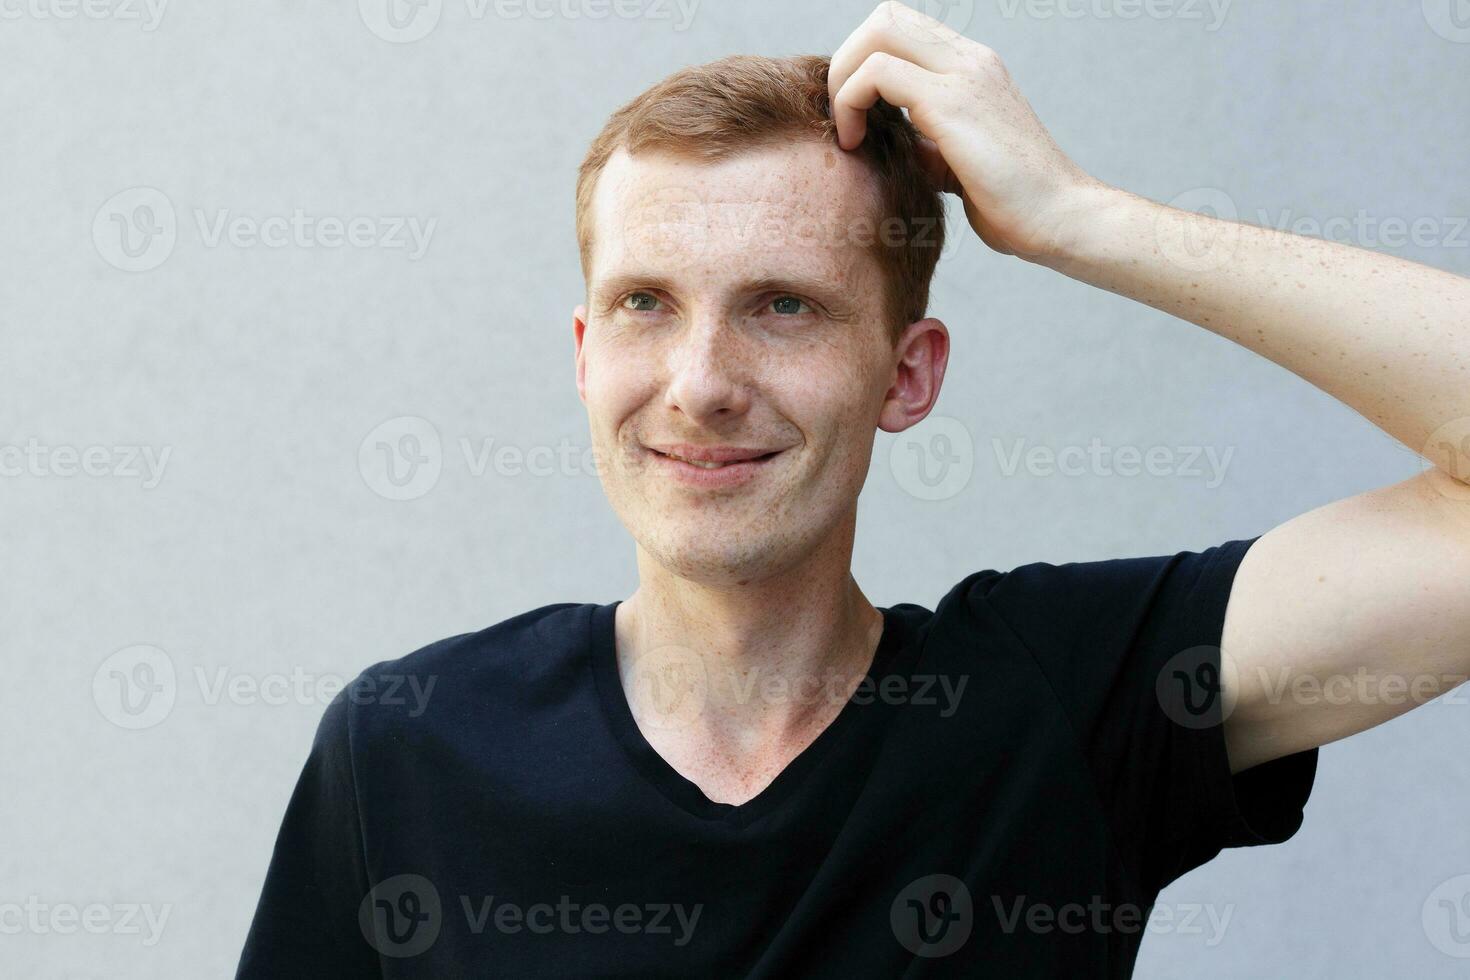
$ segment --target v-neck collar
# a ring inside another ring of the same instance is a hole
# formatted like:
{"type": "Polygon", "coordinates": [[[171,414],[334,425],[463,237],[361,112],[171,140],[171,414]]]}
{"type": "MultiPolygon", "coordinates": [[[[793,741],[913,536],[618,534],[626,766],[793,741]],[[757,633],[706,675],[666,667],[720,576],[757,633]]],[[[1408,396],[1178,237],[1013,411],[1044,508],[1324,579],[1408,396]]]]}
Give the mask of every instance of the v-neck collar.
{"type": "Polygon", "coordinates": [[[882,681],[894,667],[904,625],[898,612],[879,606],[885,624],[871,663],[856,690],[868,690],[871,700],[864,702],[848,699],[834,719],[754,797],[740,805],[713,801],[692,781],[683,776],[655,750],[639,729],[623,689],[617,664],[615,614],[619,602],[589,606],[589,656],[599,701],[606,720],[628,757],[647,782],[680,808],[699,818],[744,825],[771,811],[796,790],[831,747],[864,718],[876,724],[881,711],[886,702],[874,693],[882,689],[882,681]]]}

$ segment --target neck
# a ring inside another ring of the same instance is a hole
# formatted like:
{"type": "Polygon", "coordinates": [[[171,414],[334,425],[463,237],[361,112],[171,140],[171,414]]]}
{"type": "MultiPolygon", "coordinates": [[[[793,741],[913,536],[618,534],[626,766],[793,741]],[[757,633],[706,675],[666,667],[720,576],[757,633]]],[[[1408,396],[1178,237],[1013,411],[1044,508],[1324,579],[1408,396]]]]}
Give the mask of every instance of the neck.
{"type": "Polygon", "coordinates": [[[679,739],[714,743],[732,751],[807,742],[839,712],[871,663],[882,632],[883,615],[868,602],[850,572],[855,513],[822,543],[793,565],[733,582],[698,582],[674,575],[639,547],[639,588],[617,608],[616,635],[619,665],[628,702],[641,726],[649,719],[655,728],[677,728],[679,739]]]}

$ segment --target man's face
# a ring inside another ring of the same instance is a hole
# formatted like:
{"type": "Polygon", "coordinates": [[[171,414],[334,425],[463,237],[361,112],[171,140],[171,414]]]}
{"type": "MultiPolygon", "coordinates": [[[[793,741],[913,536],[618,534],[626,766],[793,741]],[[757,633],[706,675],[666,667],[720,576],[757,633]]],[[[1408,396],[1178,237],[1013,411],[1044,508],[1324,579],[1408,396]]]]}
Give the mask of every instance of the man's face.
{"type": "Polygon", "coordinates": [[[676,575],[708,583],[741,583],[793,565],[841,526],[854,510],[897,359],[884,322],[884,281],[869,249],[875,224],[873,179],[855,158],[827,145],[804,143],[758,149],[712,164],[670,155],[615,153],[601,174],[592,205],[593,240],[586,307],[578,309],[575,323],[579,393],[586,407],[604,489],[620,518],[643,549],[676,575]],[[683,446],[692,455],[719,448],[775,455],[719,469],[701,469],[659,453],[683,446]]]}

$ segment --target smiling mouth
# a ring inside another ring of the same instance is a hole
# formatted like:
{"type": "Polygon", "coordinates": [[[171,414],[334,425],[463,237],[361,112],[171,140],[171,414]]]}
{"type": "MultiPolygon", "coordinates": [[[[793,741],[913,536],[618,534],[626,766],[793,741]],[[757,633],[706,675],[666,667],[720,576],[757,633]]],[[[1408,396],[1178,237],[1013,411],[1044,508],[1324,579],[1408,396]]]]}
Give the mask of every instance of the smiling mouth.
{"type": "Polygon", "coordinates": [[[764,462],[779,454],[780,450],[773,451],[761,455],[739,460],[734,460],[722,462],[692,459],[672,453],[663,452],[653,449],[649,449],[658,455],[704,469],[712,470],[721,469],[728,466],[750,463],[764,462]]]}

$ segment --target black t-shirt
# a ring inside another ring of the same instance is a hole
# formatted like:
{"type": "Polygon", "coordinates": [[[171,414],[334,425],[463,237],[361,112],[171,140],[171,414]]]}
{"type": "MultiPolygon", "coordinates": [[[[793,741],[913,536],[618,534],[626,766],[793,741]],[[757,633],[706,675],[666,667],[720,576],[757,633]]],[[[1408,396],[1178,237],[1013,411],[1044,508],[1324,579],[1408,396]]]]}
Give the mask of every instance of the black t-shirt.
{"type": "Polygon", "coordinates": [[[756,797],[739,806],[713,802],[656,754],[635,723],[618,678],[613,604],[552,604],[367,669],[328,707],[286,813],[240,964],[239,977],[544,977],[1128,977],[1158,890],[1228,847],[1284,842],[1299,828],[1316,769],[1316,748],[1231,775],[1222,734],[1218,646],[1232,578],[1253,538],[1177,555],[979,571],[961,580],[932,611],[906,602],[882,610],[885,628],[867,677],[827,729],[756,797]]]}

